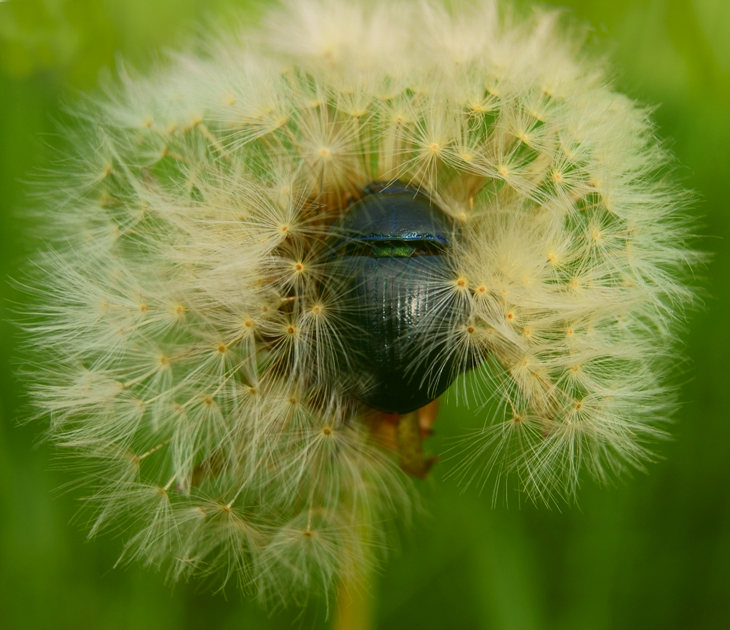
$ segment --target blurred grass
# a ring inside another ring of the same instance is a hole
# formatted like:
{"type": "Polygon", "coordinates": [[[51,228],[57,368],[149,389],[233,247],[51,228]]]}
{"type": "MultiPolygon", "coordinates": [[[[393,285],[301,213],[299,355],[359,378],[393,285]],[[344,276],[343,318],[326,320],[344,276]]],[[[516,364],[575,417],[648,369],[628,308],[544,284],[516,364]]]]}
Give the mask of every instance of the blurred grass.
{"type": "MultiPolygon", "coordinates": [[[[607,489],[586,482],[578,505],[551,511],[529,505],[491,508],[489,494],[461,493],[452,481],[443,481],[444,465],[423,488],[430,516],[421,518],[372,586],[377,628],[478,628],[503,630],[730,629],[730,257],[727,183],[730,179],[730,3],[725,0],[574,0],[560,4],[595,27],[590,39],[599,50],[612,50],[619,88],[644,103],[661,103],[655,114],[661,138],[669,139],[681,165],[675,175],[700,195],[694,212],[703,218],[704,248],[715,254],[709,272],[707,309],[692,316],[686,338],[690,364],[680,379],[684,405],[673,428],[674,440],[657,446],[661,459],[644,474],[607,489]]],[[[108,537],[86,544],[82,529],[69,523],[75,512],[74,495],[53,493],[72,476],[54,469],[54,453],[40,442],[41,424],[18,426],[23,388],[13,375],[24,359],[10,323],[12,304],[24,298],[3,281],[0,290],[0,470],[0,630],[50,629],[99,630],[134,629],[326,627],[323,607],[269,616],[231,589],[227,598],[199,585],[164,586],[161,576],[136,568],[112,569],[122,542],[108,537]]],[[[236,4],[225,0],[17,0],[0,3],[0,276],[12,277],[34,243],[22,208],[27,205],[23,178],[48,164],[54,123],[61,99],[95,86],[100,68],[113,68],[117,52],[142,68],[155,58],[155,50],[183,43],[200,22],[236,4]]],[[[441,448],[449,437],[481,420],[448,404],[439,420],[434,449],[441,448]]]]}

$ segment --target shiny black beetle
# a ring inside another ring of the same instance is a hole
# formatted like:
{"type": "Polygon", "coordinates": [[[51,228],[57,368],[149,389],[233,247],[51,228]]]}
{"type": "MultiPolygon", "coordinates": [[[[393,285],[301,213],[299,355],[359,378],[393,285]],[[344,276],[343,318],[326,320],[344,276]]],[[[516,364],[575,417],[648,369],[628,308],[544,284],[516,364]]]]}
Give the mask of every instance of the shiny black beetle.
{"type": "Polygon", "coordinates": [[[443,343],[445,326],[460,314],[451,313],[452,305],[437,294],[439,280],[446,277],[455,229],[451,219],[424,194],[406,187],[400,183],[373,182],[364,189],[364,196],[347,210],[332,227],[327,261],[338,284],[338,292],[345,300],[342,337],[350,386],[356,397],[369,406],[384,412],[404,414],[426,405],[444,392],[456,376],[443,343]]]}

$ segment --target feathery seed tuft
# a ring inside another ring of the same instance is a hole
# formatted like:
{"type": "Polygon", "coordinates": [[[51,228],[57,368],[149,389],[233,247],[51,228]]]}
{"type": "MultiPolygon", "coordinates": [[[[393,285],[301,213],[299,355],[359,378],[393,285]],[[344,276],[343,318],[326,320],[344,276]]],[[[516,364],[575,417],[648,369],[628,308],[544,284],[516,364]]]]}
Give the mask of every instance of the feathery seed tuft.
{"type": "Polygon", "coordinates": [[[408,269],[424,269],[408,282],[427,291],[434,305],[405,337],[391,339],[418,349],[403,369],[425,389],[458,377],[454,390],[459,400],[497,403],[498,413],[464,441],[464,453],[452,471],[466,483],[483,484],[491,471],[498,487],[509,473],[535,501],[574,496],[583,470],[599,480],[643,464],[674,403],[664,378],[676,359],[676,326],[693,295],[684,278],[701,257],[691,250],[686,193],[674,185],[647,109],[613,91],[602,65],[581,52],[581,36],[562,26],[557,11],[539,11],[523,21],[495,0],[477,0],[452,12],[435,3],[292,0],[270,12],[260,29],[213,35],[197,50],[176,55],[145,77],[122,69],[117,83],[77,105],[78,131],[68,131],[73,151],[45,196],[54,247],[39,256],[38,313],[30,328],[43,368],[33,398],[50,421],[53,440],[96,472],[89,475],[89,502],[96,510],[90,534],[116,526],[130,532],[121,560],[165,567],[171,579],[213,574],[273,603],[303,603],[312,593],[326,595],[337,582],[354,580],[385,554],[387,520],[409,518],[412,486],[390,454],[397,439],[353,393],[374,385],[350,370],[363,330],[351,322],[358,303],[331,265],[332,225],[377,182],[403,187],[441,209],[454,226],[448,253],[392,241],[384,255],[408,255],[408,269]],[[441,266],[424,263],[442,255],[441,266]]]}

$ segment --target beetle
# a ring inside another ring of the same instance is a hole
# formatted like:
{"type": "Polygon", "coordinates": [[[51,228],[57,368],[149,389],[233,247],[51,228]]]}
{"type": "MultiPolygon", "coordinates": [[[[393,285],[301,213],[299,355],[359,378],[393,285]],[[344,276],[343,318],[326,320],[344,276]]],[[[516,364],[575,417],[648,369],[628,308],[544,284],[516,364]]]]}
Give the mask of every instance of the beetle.
{"type": "Polygon", "coordinates": [[[437,398],[447,389],[456,376],[441,339],[439,327],[461,314],[450,312],[454,305],[438,296],[438,279],[448,275],[453,241],[457,233],[452,220],[426,194],[408,187],[397,181],[389,183],[375,181],[365,187],[363,196],[346,210],[330,229],[328,256],[331,271],[347,304],[343,319],[344,360],[354,396],[370,407],[390,414],[405,414],[420,408],[437,398]]]}

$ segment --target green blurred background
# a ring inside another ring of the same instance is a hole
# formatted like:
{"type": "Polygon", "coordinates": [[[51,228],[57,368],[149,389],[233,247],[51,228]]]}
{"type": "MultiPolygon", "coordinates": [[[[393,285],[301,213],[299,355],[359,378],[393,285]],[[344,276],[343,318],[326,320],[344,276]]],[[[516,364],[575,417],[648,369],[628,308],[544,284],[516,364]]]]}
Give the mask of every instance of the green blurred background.
{"type": "MultiPolygon", "coordinates": [[[[443,480],[445,465],[422,488],[431,515],[420,519],[370,589],[374,628],[545,629],[730,629],[730,262],[728,194],[730,179],[730,0],[574,0],[560,3],[580,21],[592,24],[591,46],[613,53],[617,87],[644,103],[661,104],[655,115],[662,138],[669,139],[681,165],[676,177],[700,194],[693,210],[702,221],[703,248],[714,253],[704,284],[710,296],[703,311],[693,314],[686,339],[691,364],[678,378],[684,403],[672,430],[675,440],[657,445],[660,458],[649,471],[605,489],[586,481],[578,505],[551,510],[524,505],[490,507],[491,494],[461,493],[455,483],[443,480]]],[[[198,584],[164,585],[162,576],[138,568],[112,569],[123,543],[110,537],[86,543],[83,529],[70,523],[77,508],[76,495],[53,492],[73,476],[57,468],[52,450],[40,442],[41,424],[18,426],[24,390],[13,374],[23,359],[12,324],[12,303],[24,300],[4,279],[13,276],[34,244],[23,214],[26,175],[49,164],[54,128],[60,101],[95,87],[101,68],[113,69],[117,53],[144,69],[164,47],[182,45],[199,24],[236,6],[233,0],[0,0],[0,267],[2,303],[0,321],[0,630],[41,629],[295,628],[328,627],[323,606],[270,615],[231,589],[225,596],[198,584]]],[[[476,419],[447,405],[439,420],[434,450],[476,419]]]]}

